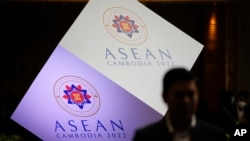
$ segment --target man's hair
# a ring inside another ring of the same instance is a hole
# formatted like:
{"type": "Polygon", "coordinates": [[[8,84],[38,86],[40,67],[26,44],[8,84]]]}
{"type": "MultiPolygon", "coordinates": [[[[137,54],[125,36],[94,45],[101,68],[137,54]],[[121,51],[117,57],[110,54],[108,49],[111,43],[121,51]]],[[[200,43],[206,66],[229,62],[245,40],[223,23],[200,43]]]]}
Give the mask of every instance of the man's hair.
{"type": "Polygon", "coordinates": [[[237,97],[241,97],[248,98],[250,97],[250,92],[247,90],[241,90],[240,92],[239,90],[237,97]]]}
{"type": "Polygon", "coordinates": [[[184,68],[173,68],[169,70],[165,75],[163,79],[163,90],[162,94],[163,98],[165,96],[172,85],[173,84],[176,82],[181,81],[188,81],[195,80],[197,83],[197,76],[193,73],[189,71],[184,68]]]}

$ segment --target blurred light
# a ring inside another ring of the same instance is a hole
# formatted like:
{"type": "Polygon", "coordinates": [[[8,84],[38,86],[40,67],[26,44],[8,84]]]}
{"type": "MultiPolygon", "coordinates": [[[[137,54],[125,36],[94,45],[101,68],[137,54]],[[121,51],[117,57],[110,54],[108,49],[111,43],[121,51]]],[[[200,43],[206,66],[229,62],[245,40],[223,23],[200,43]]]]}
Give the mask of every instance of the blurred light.
{"type": "Polygon", "coordinates": [[[207,37],[207,49],[211,50],[211,51],[215,49],[216,47],[217,38],[218,34],[218,25],[217,16],[215,11],[214,8],[211,12],[211,14],[209,18],[208,28],[207,37]]]}
{"type": "Polygon", "coordinates": [[[214,11],[211,15],[209,23],[208,34],[208,40],[216,40],[217,38],[217,21],[216,14],[214,11]]]}

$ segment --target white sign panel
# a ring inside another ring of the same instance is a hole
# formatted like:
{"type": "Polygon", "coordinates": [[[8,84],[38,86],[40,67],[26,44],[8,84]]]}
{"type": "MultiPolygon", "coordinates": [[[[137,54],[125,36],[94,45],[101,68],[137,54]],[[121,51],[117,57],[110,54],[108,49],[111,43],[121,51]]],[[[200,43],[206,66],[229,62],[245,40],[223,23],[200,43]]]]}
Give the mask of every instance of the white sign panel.
{"type": "Polygon", "coordinates": [[[190,69],[200,53],[203,47],[204,46],[170,23],[147,8],[136,0],[90,0],[89,2],[72,26],[63,38],[59,44],[78,57],[109,78],[113,81],[127,90],[160,113],[165,115],[166,107],[161,98],[162,82],[162,78],[165,72],[171,67],[180,66],[190,69]]]}

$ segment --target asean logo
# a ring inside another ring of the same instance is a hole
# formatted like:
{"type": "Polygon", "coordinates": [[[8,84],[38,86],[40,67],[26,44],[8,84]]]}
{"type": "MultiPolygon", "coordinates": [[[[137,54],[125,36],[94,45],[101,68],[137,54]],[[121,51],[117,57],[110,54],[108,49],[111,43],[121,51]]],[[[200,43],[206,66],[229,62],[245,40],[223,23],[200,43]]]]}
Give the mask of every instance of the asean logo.
{"type": "Polygon", "coordinates": [[[99,110],[100,106],[100,98],[98,93],[94,87],[87,81],[79,77],[75,76],[66,76],[59,78],[56,82],[54,86],[54,94],[55,98],[58,103],[64,110],[73,115],[81,117],[88,117],[94,115],[99,110]]]}
{"type": "Polygon", "coordinates": [[[143,43],[147,38],[147,30],[146,26],[143,22],[136,14],[131,11],[128,10],[128,9],[117,7],[113,7],[108,9],[104,12],[103,18],[103,22],[106,29],[111,35],[112,37],[121,42],[125,44],[134,45],[139,45],[143,43]]]}

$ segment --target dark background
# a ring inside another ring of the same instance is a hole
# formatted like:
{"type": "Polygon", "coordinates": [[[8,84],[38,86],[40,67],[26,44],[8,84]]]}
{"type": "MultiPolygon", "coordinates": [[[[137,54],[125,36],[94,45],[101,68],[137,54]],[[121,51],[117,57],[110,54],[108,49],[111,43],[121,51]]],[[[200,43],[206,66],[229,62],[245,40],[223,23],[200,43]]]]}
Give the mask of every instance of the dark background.
{"type": "MultiPolygon", "coordinates": [[[[193,67],[191,71],[193,71],[199,75],[201,81],[200,86],[202,98],[207,105],[210,111],[215,112],[218,108],[219,103],[218,98],[222,91],[232,90],[236,92],[243,89],[250,90],[250,63],[249,54],[250,50],[249,45],[250,29],[249,2],[244,0],[230,1],[209,1],[203,2],[202,0],[194,2],[143,2],[143,4],[198,41],[204,44],[204,48],[193,67]],[[217,20],[215,38],[211,38],[210,21],[210,17],[214,12],[217,20]]],[[[1,70],[0,113],[0,134],[12,135],[16,134],[26,139],[37,140],[39,139],[11,120],[9,118],[35,78],[59,42],[86,4],[86,2],[80,2],[60,1],[56,2],[46,1],[33,2],[29,1],[0,1],[0,43],[1,49],[0,60],[1,70]]]]}

